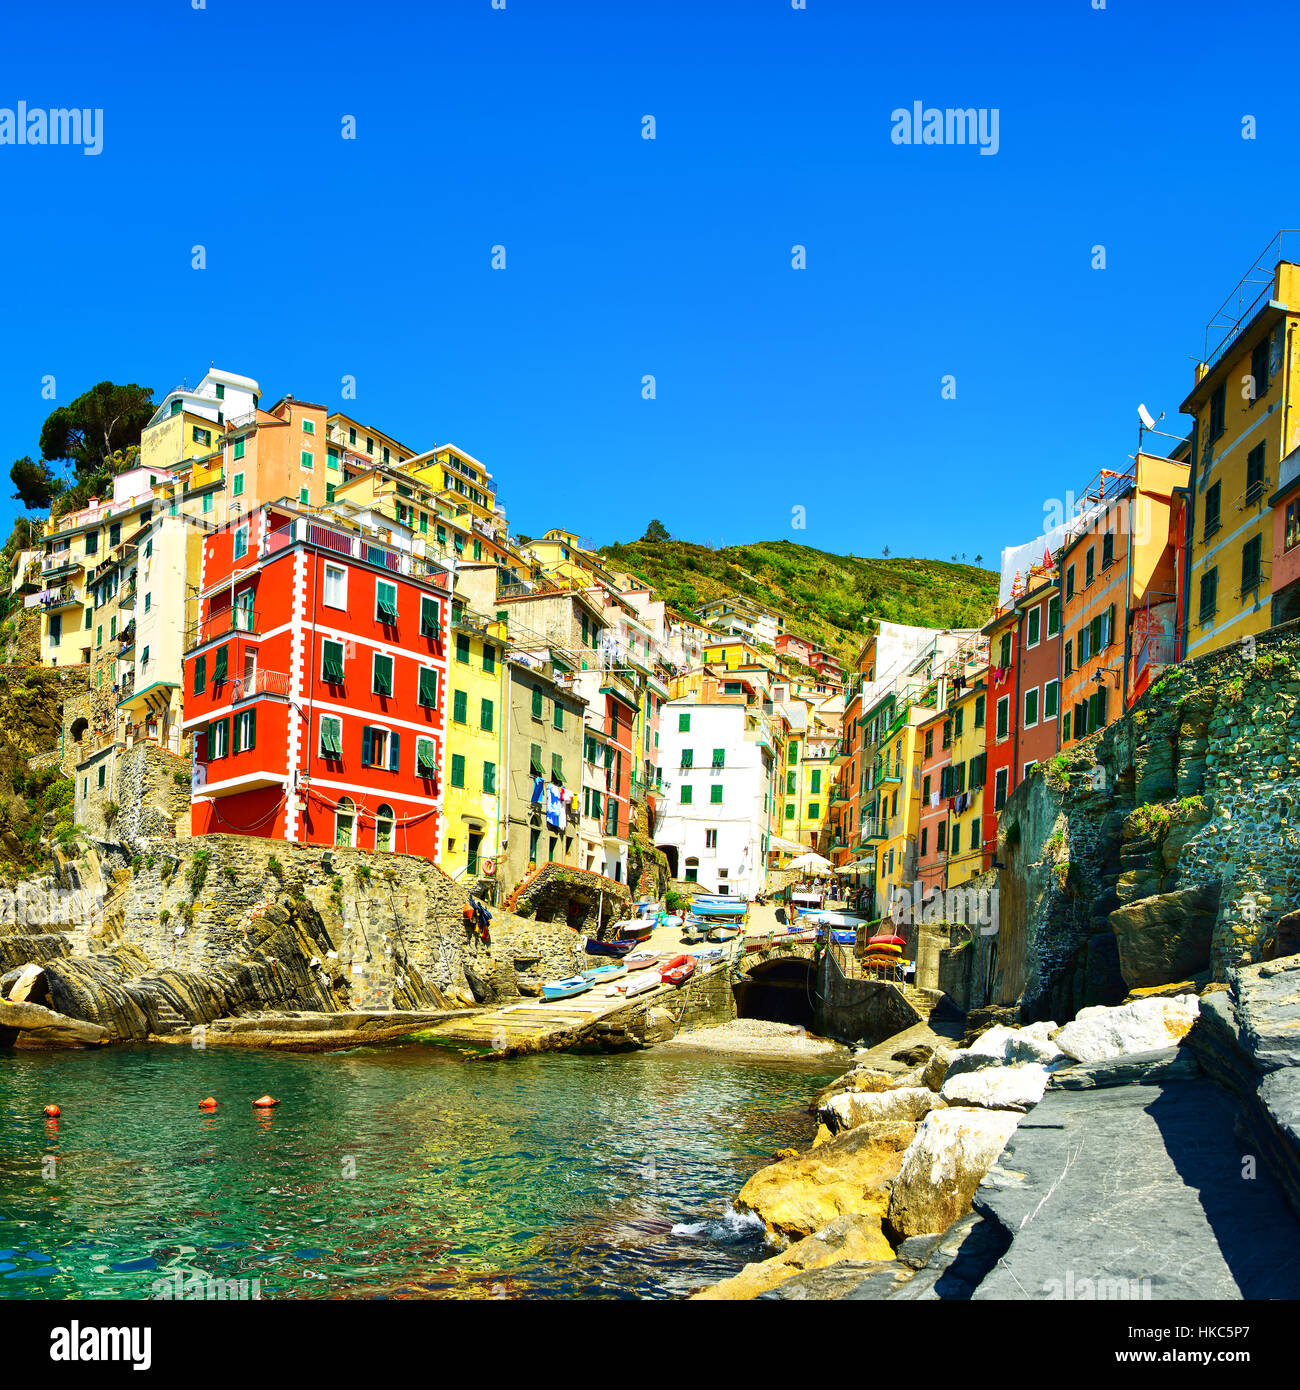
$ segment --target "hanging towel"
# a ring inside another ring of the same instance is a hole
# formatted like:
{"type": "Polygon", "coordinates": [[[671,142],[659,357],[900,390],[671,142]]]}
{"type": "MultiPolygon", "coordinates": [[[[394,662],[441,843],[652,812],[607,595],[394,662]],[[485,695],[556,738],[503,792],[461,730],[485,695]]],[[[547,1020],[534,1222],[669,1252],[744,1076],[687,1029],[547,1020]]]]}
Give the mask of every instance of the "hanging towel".
{"type": "Polygon", "coordinates": [[[560,796],[560,789],[553,784],[548,784],[545,788],[545,817],[548,825],[554,829],[560,829],[562,824],[562,802],[560,796]]]}
{"type": "Polygon", "coordinates": [[[542,801],[544,784],[542,776],[534,776],[533,786],[530,804],[537,804],[542,801]]]}

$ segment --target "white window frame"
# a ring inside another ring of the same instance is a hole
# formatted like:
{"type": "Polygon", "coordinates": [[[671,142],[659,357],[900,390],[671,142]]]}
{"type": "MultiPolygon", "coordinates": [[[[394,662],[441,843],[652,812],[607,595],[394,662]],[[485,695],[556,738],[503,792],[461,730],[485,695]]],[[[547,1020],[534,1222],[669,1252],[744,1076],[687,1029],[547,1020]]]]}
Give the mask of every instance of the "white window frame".
{"type": "MultiPolygon", "coordinates": [[[[439,670],[437,666],[431,663],[421,663],[417,670],[416,693],[416,703],[418,708],[423,709],[436,710],[441,695],[439,670]],[[431,706],[423,704],[420,699],[421,676],[424,671],[431,671],[434,676],[434,702],[431,706]]],[[[467,711],[467,724],[468,722],[468,709],[467,711]]]]}
{"type": "Polygon", "coordinates": [[[381,698],[395,698],[396,675],[396,658],[392,652],[385,652],[376,650],[372,654],[372,673],[371,694],[379,694],[376,683],[377,673],[377,661],[382,658],[386,659],[391,663],[392,683],[393,688],[388,695],[381,698]]]}
{"type": "MultiPolygon", "coordinates": [[[[231,723],[231,747],[233,748],[236,741],[235,737],[237,725],[242,721],[246,729],[253,728],[254,711],[250,708],[234,713],[231,723]]],[[[254,746],[240,739],[240,752],[243,752],[254,746]]]]}
{"type": "Polygon", "coordinates": [[[994,737],[995,743],[1002,741],[1012,737],[1013,731],[1010,719],[1010,712],[1009,707],[1011,698],[1009,694],[999,697],[995,710],[994,737]],[[1006,733],[1000,736],[997,731],[1000,723],[999,712],[1004,704],[1007,708],[1006,733]]]}
{"type": "Polygon", "coordinates": [[[303,471],[314,471],[314,450],[300,450],[300,469],[303,471]]]}
{"type": "Polygon", "coordinates": [[[1003,807],[1009,794],[1007,787],[1009,780],[1009,767],[1003,767],[995,770],[994,789],[994,805],[996,811],[999,801],[999,791],[1001,791],[1001,800],[1003,807]],[[1001,789],[999,789],[999,779],[1001,779],[1001,789]]]}
{"type": "Polygon", "coordinates": [[[340,717],[322,714],[318,733],[318,758],[331,761],[335,760],[334,755],[327,753],[324,744],[324,731],[327,723],[338,725],[338,743],[340,752],[337,758],[342,759],[342,744],[343,722],[340,717]]]}
{"type": "Polygon", "coordinates": [[[1042,605],[1040,604],[1027,609],[1025,619],[1026,650],[1031,650],[1037,647],[1043,639],[1043,629],[1044,621],[1042,613],[1042,605]],[[1038,635],[1033,642],[1028,641],[1031,626],[1030,617],[1036,614],[1038,618],[1038,635]]]}
{"type": "Polygon", "coordinates": [[[391,731],[383,726],[369,724],[370,736],[370,750],[371,754],[369,766],[387,771],[389,766],[389,758],[391,731]],[[376,757],[375,752],[376,736],[382,737],[383,755],[380,759],[376,757]]]}
{"type": "Polygon", "coordinates": [[[1025,763],[1022,778],[1027,777],[1032,768],[1037,767],[1037,760],[1032,760],[1025,763]]]}
{"type": "Polygon", "coordinates": [[[1041,721],[1041,689],[1036,686],[1026,688],[1023,693],[1021,727],[1026,729],[1036,727],[1041,721]],[[1035,716],[1033,720],[1028,719],[1027,701],[1031,693],[1035,699],[1035,716]]]}
{"type": "Polygon", "coordinates": [[[230,756],[230,738],[229,723],[227,719],[213,720],[209,727],[209,745],[206,750],[207,760],[211,761],[230,756]],[[218,731],[225,736],[225,744],[218,753],[215,749],[218,740],[218,731]]]}
{"type": "Polygon", "coordinates": [[[1045,683],[1042,689],[1042,706],[1040,714],[1040,723],[1050,720],[1059,719],[1060,708],[1059,687],[1059,680],[1054,679],[1045,683]],[[1055,708],[1052,714],[1048,715],[1046,709],[1046,694],[1050,688],[1055,692],[1055,708]]]}
{"type": "Polygon", "coordinates": [[[244,559],[249,554],[250,525],[246,522],[235,528],[232,550],[232,559],[244,559]],[[243,547],[240,551],[241,538],[243,547]]]}
{"type": "Polygon", "coordinates": [[[381,589],[385,587],[391,588],[393,592],[393,609],[400,619],[400,612],[398,606],[399,593],[397,584],[379,578],[376,582],[375,592],[374,617],[376,621],[380,621],[379,604],[381,589]]]}
{"type": "Polygon", "coordinates": [[[314,436],[316,434],[314,421],[308,418],[304,418],[301,422],[302,433],[314,436]]]}
{"type": "Polygon", "coordinates": [[[415,776],[422,777],[420,770],[420,745],[427,742],[431,747],[433,758],[434,775],[436,776],[437,768],[437,746],[435,740],[429,735],[417,735],[415,739],[413,769],[415,776]]]}
{"type": "Polygon", "coordinates": [[[347,603],[348,571],[347,566],[336,566],[326,562],[325,567],[325,577],[323,602],[326,606],[346,611],[347,603]],[[331,576],[342,575],[342,603],[334,603],[329,596],[331,576]]]}

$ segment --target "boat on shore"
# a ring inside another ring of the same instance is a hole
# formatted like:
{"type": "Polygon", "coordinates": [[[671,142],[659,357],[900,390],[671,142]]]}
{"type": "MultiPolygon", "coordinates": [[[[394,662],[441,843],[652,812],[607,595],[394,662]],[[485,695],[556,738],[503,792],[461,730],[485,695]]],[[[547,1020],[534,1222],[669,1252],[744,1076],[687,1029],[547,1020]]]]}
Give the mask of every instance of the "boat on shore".
{"type": "Polygon", "coordinates": [[[614,928],[618,935],[617,939],[639,943],[643,942],[649,938],[653,931],[654,925],[650,920],[627,920],[614,924],[614,928]]]}
{"type": "Polygon", "coordinates": [[[638,972],[658,965],[661,957],[656,953],[649,953],[637,952],[625,958],[623,962],[628,972],[638,972]]]}
{"type": "Polygon", "coordinates": [[[679,986],[687,981],[693,974],[696,968],[696,961],[694,956],[682,954],[668,960],[660,971],[660,978],[663,983],[679,986]]]}
{"type": "Polygon", "coordinates": [[[625,963],[619,962],[599,966],[582,972],[582,978],[587,980],[593,985],[607,983],[628,973],[625,963]]]}
{"type": "Polygon", "coordinates": [[[605,957],[622,957],[629,953],[637,943],[633,940],[625,938],[602,942],[592,938],[584,938],[584,950],[586,954],[605,957]]]}
{"type": "Polygon", "coordinates": [[[657,972],[643,971],[609,985],[606,990],[606,996],[615,996],[634,997],[659,987],[661,981],[657,972]]]}
{"type": "Polygon", "coordinates": [[[544,982],[542,986],[542,998],[548,1000],[555,1000],[571,997],[589,990],[593,983],[582,975],[578,975],[562,979],[544,982]]]}

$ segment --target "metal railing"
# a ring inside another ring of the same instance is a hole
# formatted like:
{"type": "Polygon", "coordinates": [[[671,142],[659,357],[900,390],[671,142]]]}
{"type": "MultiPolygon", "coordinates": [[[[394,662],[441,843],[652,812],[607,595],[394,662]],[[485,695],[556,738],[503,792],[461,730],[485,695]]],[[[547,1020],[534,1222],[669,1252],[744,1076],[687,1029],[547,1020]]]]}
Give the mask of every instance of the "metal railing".
{"type": "Polygon", "coordinates": [[[260,632],[261,615],[255,611],[235,605],[214,612],[197,622],[187,626],[185,644],[187,649],[199,646],[215,638],[231,633],[243,633],[255,635],[260,632]]]}
{"type": "Polygon", "coordinates": [[[289,696],[289,679],[287,674],[271,670],[257,669],[251,678],[240,676],[231,678],[230,683],[231,687],[230,698],[233,702],[265,695],[285,697],[289,696]]]}

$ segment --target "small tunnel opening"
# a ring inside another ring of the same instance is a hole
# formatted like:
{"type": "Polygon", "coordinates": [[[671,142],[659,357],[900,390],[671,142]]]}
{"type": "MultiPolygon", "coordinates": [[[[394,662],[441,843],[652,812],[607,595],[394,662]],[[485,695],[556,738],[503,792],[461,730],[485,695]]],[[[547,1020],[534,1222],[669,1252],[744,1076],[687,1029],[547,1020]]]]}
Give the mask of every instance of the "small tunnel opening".
{"type": "Polygon", "coordinates": [[[811,961],[798,958],[786,958],[757,964],[734,988],[738,1017],[793,1024],[812,1030],[814,1023],[815,978],[811,961]]]}

